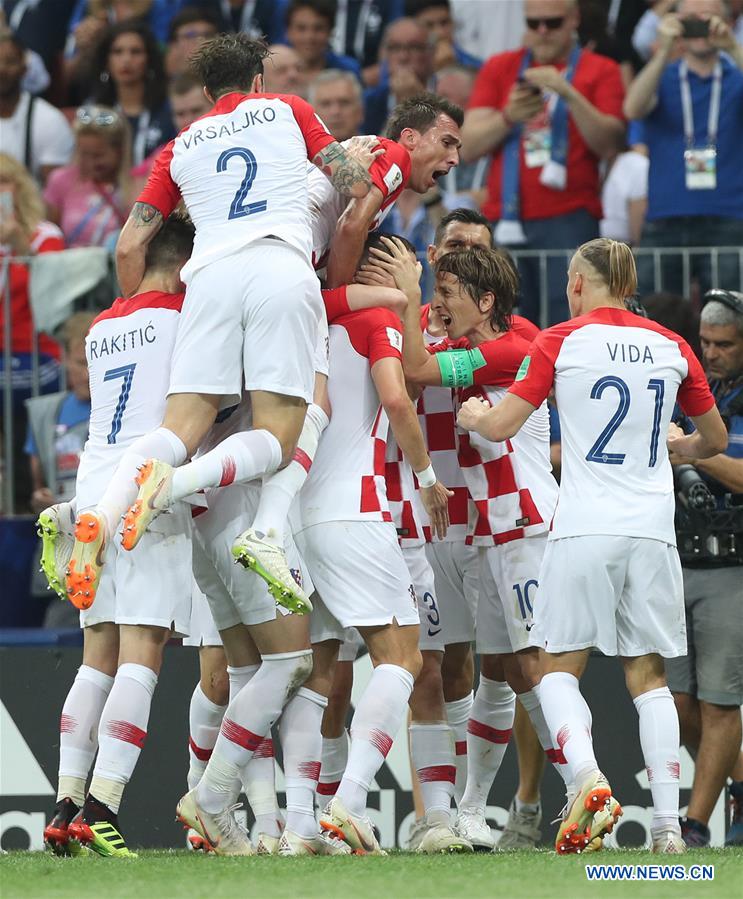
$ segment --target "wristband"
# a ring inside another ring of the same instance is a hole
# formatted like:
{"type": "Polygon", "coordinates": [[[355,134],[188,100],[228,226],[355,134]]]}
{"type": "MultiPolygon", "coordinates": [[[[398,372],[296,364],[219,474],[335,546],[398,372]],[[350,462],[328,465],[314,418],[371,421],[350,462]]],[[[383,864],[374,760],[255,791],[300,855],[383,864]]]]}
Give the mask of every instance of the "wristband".
{"type": "Polygon", "coordinates": [[[437,478],[433,467],[430,463],[428,467],[420,472],[416,472],[416,477],[420,487],[425,488],[433,487],[437,483],[437,478]]]}

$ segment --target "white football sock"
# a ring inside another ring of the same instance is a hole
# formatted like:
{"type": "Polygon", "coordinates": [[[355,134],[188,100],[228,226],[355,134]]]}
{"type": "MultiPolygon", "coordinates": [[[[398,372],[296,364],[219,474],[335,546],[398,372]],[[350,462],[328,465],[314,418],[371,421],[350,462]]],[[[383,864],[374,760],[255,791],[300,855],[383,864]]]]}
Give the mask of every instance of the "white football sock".
{"type": "Polygon", "coordinates": [[[507,683],[491,680],[481,674],[467,728],[467,782],[459,808],[470,811],[477,811],[484,814],[489,793],[506,751],[512,730],[515,711],[515,695],[507,683]]]}
{"type": "Polygon", "coordinates": [[[103,709],[114,682],[114,678],[90,666],[82,665],[79,669],[65,701],[61,714],[60,731],[59,775],[57,801],[69,797],[79,808],[83,804],[87,779],[98,745],[98,726],[103,709]]]}
{"type": "Polygon", "coordinates": [[[112,688],[101,715],[98,738],[99,748],[89,793],[117,814],[124,786],[129,782],[145,742],[151,702],[158,678],[154,671],[142,665],[127,662],[119,666],[112,688]]]}
{"type": "Polygon", "coordinates": [[[562,750],[558,747],[553,747],[551,735],[542,710],[537,686],[532,689],[517,696],[518,700],[527,713],[547,758],[564,781],[567,789],[572,783],[572,778],[570,770],[562,750]]]}
{"type": "Polygon", "coordinates": [[[189,710],[189,768],[187,781],[189,790],[193,789],[198,783],[202,776],[210,757],[218,735],[220,726],[226,707],[215,704],[204,695],[201,685],[197,683],[192,695],[189,710]]]}
{"type": "Polygon", "coordinates": [[[317,788],[317,795],[323,797],[323,802],[329,801],[336,793],[346,767],[348,758],[348,737],[346,731],[338,738],[322,738],[322,762],[319,782],[317,788]]]}
{"type": "Polygon", "coordinates": [[[454,740],[450,726],[444,722],[427,724],[413,722],[409,727],[411,761],[418,775],[425,814],[431,819],[435,818],[449,825],[456,770],[454,762],[454,740]]]}
{"type": "Polygon", "coordinates": [[[232,434],[211,450],[175,470],[172,483],[172,501],[174,502],[202,489],[249,481],[262,475],[276,471],[281,464],[282,452],[280,443],[271,432],[261,429],[232,434]]]}
{"type": "Polygon", "coordinates": [[[187,459],[187,449],[178,436],[171,430],[162,427],[136,440],[125,452],[96,507],[106,518],[109,538],[115,534],[119,526],[121,518],[136,499],[138,488],[135,482],[139,467],[149,459],[154,458],[175,466],[181,465],[187,459]]]}
{"type": "Polygon", "coordinates": [[[367,794],[372,780],[381,766],[406,715],[407,707],[414,683],[412,674],[400,666],[389,664],[381,664],[376,667],[356,709],[351,724],[351,744],[347,766],[336,794],[350,813],[359,816],[365,813],[367,794]]]}
{"type": "Polygon", "coordinates": [[[588,706],[580,691],[578,679],[566,672],[552,672],[543,676],[539,686],[539,696],[544,716],[550,731],[553,747],[561,749],[567,761],[577,789],[581,788],[587,777],[599,770],[592,743],[591,730],[592,717],[588,706]]]}
{"type": "Polygon", "coordinates": [[[291,505],[305,482],[315,455],[321,434],[330,422],[322,408],[314,404],[309,404],[305,420],[294,457],[285,468],[264,478],[257,511],[253,523],[253,528],[271,542],[283,547],[287,520],[291,505]]]}
{"type": "Polygon", "coordinates": [[[646,766],[654,809],[652,828],[677,827],[679,808],[679,783],[680,763],[678,715],[672,695],[667,686],[646,692],[635,698],[634,703],[638,713],[640,742],[646,766]]]}
{"type": "Polygon", "coordinates": [[[474,693],[470,692],[467,696],[460,699],[445,703],[447,719],[452,731],[454,739],[455,753],[456,778],[454,788],[454,797],[457,807],[459,807],[465,788],[467,776],[467,727],[474,700],[474,693]]]}
{"type": "Polygon", "coordinates": [[[328,699],[311,689],[301,687],[294,698],[289,702],[282,713],[279,730],[283,755],[286,792],[286,829],[307,839],[317,836],[318,827],[315,815],[315,795],[321,767],[322,738],[321,733],[322,718],[328,699]]]}
{"type": "Polygon", "coordinates": [[[225,713],[217,742],[196,793],[198,803],[206,812],[215,813],[223,810],[234,801],[236,783],[241,777],[253,753],[270,731],[273,724],[279,717],[284,707],[308,676],[312,668],[312,650],[301,650],[293,652],[265,655],[258,671],[231,701],[225,713]]]}

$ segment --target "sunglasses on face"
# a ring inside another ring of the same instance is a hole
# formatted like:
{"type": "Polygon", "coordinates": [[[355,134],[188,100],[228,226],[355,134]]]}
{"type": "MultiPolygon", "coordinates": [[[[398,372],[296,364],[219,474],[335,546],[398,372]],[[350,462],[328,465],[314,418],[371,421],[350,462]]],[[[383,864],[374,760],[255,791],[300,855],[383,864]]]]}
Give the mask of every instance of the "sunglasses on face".
{"type": "Polygon", "coordinates": [[[115,112],[101,110],[94,107],[80,107],[76,113],[76,120],[84,125],[93,124],[100,126],[109,126],[119,123],[119,117],[115,112]]]}
{"type": "Polygon", "coordinates": [[[549,30],[558,30],[564,23],[566,17],[556,17],[527,18],[526,23],[529,30],[536,31],[542,24],[549,30]]]}

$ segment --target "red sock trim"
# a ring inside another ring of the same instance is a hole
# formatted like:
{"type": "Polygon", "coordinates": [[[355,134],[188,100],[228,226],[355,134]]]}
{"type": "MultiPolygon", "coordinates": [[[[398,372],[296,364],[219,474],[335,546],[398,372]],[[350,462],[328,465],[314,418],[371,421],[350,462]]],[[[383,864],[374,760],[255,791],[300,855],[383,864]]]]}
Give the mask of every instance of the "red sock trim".
{"type": "Polygon", "coordinates": [[[189,748],[199,761],[206,762],[210,759],[213,750],[212,748],[206,749],[199,747],[189,735],[189,748]]]}
{"type": "Polygon", "coordinates": [[[312,460],[306,452],[298,447],[293,457],[293,461],[297,462],[308,474],[312,464],[312,460]]]}
{"type": "Polygon", "coordinates": [[[121,741],[130,743],[140,749],[143,748],[147,734],[146,732],[132,723],[121,720],[110,720],[106,726],[106,734],[111,737],[121,741]]]}
{"type": "Polygon", "coordinates": [[[253,753],[263,740],[262,736],[256,734],[241,726],[232,720],[225,717],[222,722],[221,731],[222,735],[228,740],[253,753]]]}
{"type": "Polygon", "coordinates": [[[301,763],[297,766],[297,773],[298,777],[315,781],[317,783],[319,780],[321,765],[321,761],[311,761],[307,762],[301,763]]]}
{"type": "Polygon", "coordinates": [[[496,744],[508,744],[512,729],[500,730],[470,718],[468,723],[467,732],[472,735],[496,744]]]}
{"type": "Polygon", "coordinates": [[[257,758],[274,758],[274,747],[272,739],[270,737],[262,740],[258,746],[254,751],[253,756],[257,758]]]}
{"type": "Polygon", "coordinates": [[[557,749],[551,748],[544,751],[548,760],[552,763],[566,765],[567,761],[562,750],[563,749],[557,749]]]}
{"type": "Polygon", "coordinates": [[[454,784],[456,777],[456,770],[455,766],[449,765],[439,765],[421,768],[417,770],[418,778],[421,783],[438,782],[448,782],[454,784]]]}
{"type": "Polygon", "coordinates": [[[393,738],[381,730],[375,729],[370,732],[368,738],[369,740],[385,758],[391,749],[393,742],[393,738]]]}
{"type": "Polygon", "coordinates": [[[325,796],[333,796],[337,791],[341,781],[335,781],[333,782],[319,782],[317,786],[317,794],[325,796]]]}

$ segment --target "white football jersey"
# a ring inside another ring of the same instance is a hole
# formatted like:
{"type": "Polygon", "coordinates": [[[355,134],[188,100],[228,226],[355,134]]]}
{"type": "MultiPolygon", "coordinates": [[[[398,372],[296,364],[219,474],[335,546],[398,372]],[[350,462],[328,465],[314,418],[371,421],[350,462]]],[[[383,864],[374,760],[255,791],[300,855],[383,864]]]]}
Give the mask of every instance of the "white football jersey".
{"type": "Polygon", "coordinates": [[[307,162],[334,140],[308,103],[297,96],[265,94],[247,95],[235,92],[220,98],[210,112],[187,127],[161,151],[138,201],[154,206],[165,218],[173,211],[182,196],[196,229],[193,253],[181,275],[186,283],[195,270],[215,260],[231,254],[257,240],[270,236],[281,238],[301,252],[309,261],[311,254],[311,236],[308,203],[307,162]]]}
{"type": "Polygon", "coordinates": [[[95,319],[86,338],[86,347],[91,397],[91,412],[89,434],[78,469],[76,490],[79,509],[89,508],[97,503],[126,448],[138,438],[159,427],[163,419],[170,376],[170,365],[184,294],[173,295],[157,291],[149,291],[127,299],[118,299],[95,319]]]}
{"type": "Polygon", "coordinates": [[[558,506],[550,535],[551,539],[582,535],[611,535],[658,539],[675,546],[673,477],[666,447],[666,436],[676,400],[687,415],[696,417],[715,406],[702,367],[685,340],[654,322],[621,309],[605,307],[543,331],[533,343],[530,354],[510,391],[538,407],[544,401],[553,385],[561,424],[562,467],[558,506]]]}
{"type": "Polygon", "coordinates": [[[377,308],[338,316],[336,310],[345,306],[345,287],[323,292],[328,315],[330,340],[328,391],[333,413],[329,424],[322,436],[306,482],[300,494],[302,528],[323,522],[353,520],[392,521],[385,489],[385,457],[388,421],[371,376],[371,367],[381,358],[392,357],[401,361],[402,341],[399,318],[388,310],[377,308]]]}

